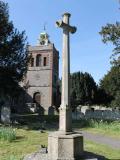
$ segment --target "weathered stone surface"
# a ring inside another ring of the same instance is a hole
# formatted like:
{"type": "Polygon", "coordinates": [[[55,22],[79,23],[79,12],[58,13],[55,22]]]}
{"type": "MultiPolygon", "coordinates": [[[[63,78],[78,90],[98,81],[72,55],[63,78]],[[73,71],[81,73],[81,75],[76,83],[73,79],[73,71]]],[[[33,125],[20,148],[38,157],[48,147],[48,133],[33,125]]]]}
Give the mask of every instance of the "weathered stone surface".
{"type": "Polygon", "coordinates": [[[63,131],[67,132],[71,132],[72,130],[72,119],[71,115],[72,117],[72,112],[70,108],[69,107],[66,111],[66,108],[60,108],[59,113],[60,114],[59,117],[60,121],[59,122],[59,130],[65,132],[63,131]]]}
{"type": "Polygon", "coordinates": [[[107,120],[120,120],[120,111],[118,110],[112,110],[111,108],[107,108],[103,107],[100,108],[100,106],[83,106],[79,107],[79,105],[74,112],[72,114],[72,118],[75,119],[79,119],[77,120],[82,119],[92,119],[107,120]]]}
{"type": "Polygon", "coordinates": [[[72,114],[70,104],[70,52],[69,37],[69,33],[74,33],[76,30],[76,28],[69,25],[69,21],[70,15],[69,13],[65,13],[63,16],[63,21],[57,21],[56,24],[63,29],[63,42],[62,67],[62,96],[60,109],[59,124],[59,131],[54,133],[50,134],[48,138],[48,159],[51,160],[74,160],[79,157],[83,155],[83,136],[80,134],[79,134],[72,132],[72,114]]]}
{"type": "MultiPolygon", "coordinates": [[[[41,154],[40,152],[36,152],[30,155],[28,155],[22,160],[53,160],[55,159],[50,159],[48,158],[48,154],[41,154]]],[[[81,157],[83,158],[79,158],[76,160],[82,160],[80,159],[85,160],[98,160],[98,158],[87,158],[81,157]]],[[[64,159],[61,160],[70,160],[72,159],[68,159],[64,158],[64,159]]],[[[58,159],[56,160],[60,160],[62,159],[58,159]]],[[[73,159],[71,160],[75,160],[77,159],[73,159]]]]}
{"type": "Polygon", "coordinates": [[[62,134],[62,133],[58,131],[59,132],[55,132],[49,135],[48,140],[48,150],[49,156],[47,157],[51,160],[65,160],[63,159],[70,160],[75,160],[77,158],[81,157],[83,154],[83,138],[82,134],[73,133],[69,134],[62,134]]]}
{"type": "Polygon", "coordinates": [[[46,154],[48,152],[46,147],[44,147],[40,149],[40,153],[42,154],[46,154]]]}
{"type": "MultiPolygon", "coordinates": [[[[28,49],[29,54],[33,57],[31,57],[31,61],[30,63],[25,77],[24,82],[20,84],[21,86],[26,88],[26,94],[22,95],[24,98],[24,102],[22,98],[21,100],[18,100],[22,102],[18,102],[19,106],[18,108],[20,108],[26,104],[29,104],[27,105],[26,105],[29,111],[29,108],[30,104],[35,103],[39,106],[40,110],[40,114],[54,114],[54,112],[49,112],[51,108],[49,107],[53,106],[57,106],[59,103],[60,102],[55,99],[59,96],[57,91],[58,87],[59,67],[59,53],[56,49],[54,45],[55,44],[50,43],[46,45],[45,44],[37,46],[29,46],[28,49]],[[36,101],[35,96],[37,92],[38,94],[39,92],[40,96],[39,100],[36,101]]],[[[32,112],[35,112],[34,108],[32,108],[32,112]]],[[[31,112],[31,108],[30,106],[30,110],[31,112]]]]}
{"type": "Polygon", "coordinates": [[[39,152],[35,152],[35,153],[27,155],[23,160],[48,160],[48,154],[43,154],[39,152]]]}
{"type": "Polygon", "coordinates": [[[6,106],[2,106],[1,113],[1,122],[6,123],[4,124],[9,124],[10,123],[10,119],[11,113],[10,107],[6,106]]]}

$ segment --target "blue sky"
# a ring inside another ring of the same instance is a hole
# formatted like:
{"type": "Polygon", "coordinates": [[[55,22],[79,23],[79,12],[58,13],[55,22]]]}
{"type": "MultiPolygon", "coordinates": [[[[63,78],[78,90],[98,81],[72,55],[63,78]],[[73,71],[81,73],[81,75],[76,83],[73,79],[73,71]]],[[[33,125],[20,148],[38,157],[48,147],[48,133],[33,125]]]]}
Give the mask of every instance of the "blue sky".
{"type": "Polygon", "coordinates": [[[97,83],[98,83],[100,79],[105,75],[110,68],[110,62],[109,64],[110,58],[109,60],[113,48],[111,44],[106,45],[102,43],[101,38],[98,32],[100,31],[102,26],[106,25],[106,23],[114,23],[120,20],[120,13],[118,0],[4,0],[9,3],[10,18],[13,22],[16,28],[18,28],[20,31],[25,30],[28,37],[28,41],[31,45],[35,45],[40,32],[42,32],[44,23],[46,23],[46,29],[50,37],[51,42],[53,42],[60,53],[60,77],[61,75],[61,63],[62,41],[62,30],[55,27],[55,21],[61,19],[61,15],[65,12],[71,12],[71,25],[75,25],[77,28],[77,32],[71,36],[70,44],[71,46],[71,72],[79,71],[88,72],[92,75],[97,83]]]}

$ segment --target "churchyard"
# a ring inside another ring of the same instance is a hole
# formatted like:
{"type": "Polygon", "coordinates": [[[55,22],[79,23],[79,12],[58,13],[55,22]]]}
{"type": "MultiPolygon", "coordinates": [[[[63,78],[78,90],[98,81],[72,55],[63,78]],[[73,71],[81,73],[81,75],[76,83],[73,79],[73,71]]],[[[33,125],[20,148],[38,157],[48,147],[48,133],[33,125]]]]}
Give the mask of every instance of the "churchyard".
{"type": "MultiPolygon", "coordinates": [[[[87,72],[78,71],[71,73],[70,68],[71,65],[70,60],[72,46],[77,50],[72,53],[77,54],[75,53],[81,49],[74,46],[79,46],[79,34],[78,13],[76,17],[72,12],[72,16],[69,12],[64,12],[61,16],[61,20],[56,21],[57,17],[54,17],[53,21],[62,33],[60,36],[55,36],[57,41],[61,37],[62,39],[62,52],[60,53],[62,65],[61,70],[61,79],[59,79],[59,52],[55,47],[54,43],[50,41],[49,37],[44,24],[44,31],[40,33],[37,44],[33,46],[29,45],[24,31],[20,32],[14,27],[13,23],[9,18],[9,8],[8,4],[0,0],[0,82],[0,160],[120,160],[120,67],[120,23],[108,24],[105,26],[100,25],[102,30],[98,32],[102,37],[103,43],[112,42],[114,48],[113,51],[111,63],[111,67],[107,73],[103,73],[104,77],[101,78],[97,84],[92,76],[87,72]],[[74,35],[70,44],[70,36],[78,31],[75,38],[74,35]],[[70,21],[72,17],[74,21],[74,15],[76,19],[74,22],[70,21]],[[72,23],[76,26],[71,25],[72,23]]],[[[91,50],[90,57],[85,55],[86,59],[82,62],[89,68],[92,64],[92,59],[88,58],[93,57],[97,57],[97,55],[91,56],[92,52],[91,50]],[[87,57],[90,61],[86,61],[87,57]]],[[[74,55],[78,58],[73,62],[75,63],[82,58],[81,54],[84,50],[79,55],[74,55]]],[[[100,71],[104,70],[104,67],[98,67],[95,74],[97,75],[98,70],[100,71]]],[[[93,69],[97,67],[99,63],[95,63],[93,69]]],[[[78,68],[82,70],[81,66],[82,60],[78,68]]],[[[52,26],[53,32],[58,33],[52,26]]],[[[87,47],[82,44],[83,38],[80,44],[84,46],[84,49],[87,47]]],[[[100,49],[95,51],[96,53],[100,52],[100,49]]],[[[88,40],[89,35],[86,35],[87,39],[84,41],[88,40]]],[[[92,27],[91,30],[87,32],[91,34],[92,27]]],[[[94,43],[94,47],[99,45],[94,43]]],[[[94,59],[94,63],[98,60],[94,59]]],[[[90,49],[87,52],[89,53],[90,49]]]]}
{"type": "MultiPolygon", "coordinates": [[[[22,160],[25,155],[36,152],[36,151],[40,150],[41,146],[41,145],[45,145],[47,148],[48,142],[48,134],[49,132],[54,131],[58,129],[58,116],[45,116],[41,117],[36,114],[32,115],[26,115],[22,116],[18,115],[14,118],[14,123],[9,126],[0,125],[0,160],[22,160]],[[5,131],[4,132],[2,136],[2,132],[3,128],[5,128],[10,129],[5,131]]],[[[117,139],[119,142],[120,138],[120,123],[115,121],[116,122],[102,122],[93,120],[89,121],[81,120],[76,120],[74,121],[73,122],[73,128],[78,131],[86,131],[93,134],[98,134],[117,139]]],[[[90,152],[92,157],[98,156],[101,158],[105,159],[105,158],[110,160],[114,159],[118,160],[120,157],[120,149],[116,148],[112,148],[111,146],[96,142],[89,139],[84,138],[84,148],[85,152],[90,152]]]]}

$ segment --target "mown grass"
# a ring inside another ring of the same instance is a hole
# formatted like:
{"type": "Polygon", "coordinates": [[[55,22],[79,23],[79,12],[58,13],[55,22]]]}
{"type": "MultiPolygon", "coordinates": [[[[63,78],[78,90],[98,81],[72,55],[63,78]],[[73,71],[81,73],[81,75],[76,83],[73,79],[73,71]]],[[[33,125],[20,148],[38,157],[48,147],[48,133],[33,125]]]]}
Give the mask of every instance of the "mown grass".
{"type": "MultiPolygon", "coordinates": [[[[11,142],[5,141],[0,141],[0,160],[22,160],[25,155],[31,153],[35,152],[35,151],[39,150],[41,144],[42,145],[46,145],[47,147],[47,141],[48,133],[41,133],[38,131],[34,130],[34,131],[23,129],[17,129],[16,131],[17,135],[17,139],[11,142]]],[[[97,155],[103,156],[107,159],[120,159],[120,150],[114,150],[111,148],[107,146],[91,142],[92,141],[84,141],[85,149],[86,151],[91,152],[97,155]]]]}
{"type": "Polygon", "coordinates": [[[74,128],[79,129],[83,129],[84,131],[84,129],[91,132],[102,134],[106,135],[111,137],[120,138],[120,121],[111,121],[113,122],[109,121],[105,121],[91,120],[80,120],[78,121],[74,121],[73,124],[74,128]]]}
{"type": "Polygon", "coordinates": [[[104,159],[113,160],[120,160],[120,149],[116,150],[105,145],[104,145],[97,143],[87,140],[83,142],[85,142],[85,150],[93,153],[97,155],[106,158],[104,159]]]}
{"type": "Polygon", "coordinates": [[[41,133],[38,131],[34,131],[23,129],[16,129],[17,138],[13,141],[12,142],[4,141],[1,140],[0,143],[0,160],[20,160],[27,154],[37,151],[40,147],[40,145],[46,145],[47,147],[47,135],[49,134],[45,133],[41,133]]]}
{"type": "MultiPolygon", "coordinates": [[[[2,139],[0,141],[0,160],[22,160],[25,155],[32,153],[38,150],[39,150],[40,146],[43,145],[47,146],[48,140],[48,131],[52,130],[56,130],[58,123],[58,116],[53,117],[53,116],[48,117],[48,116],[43,117],[31,116],[27,115],[29,116],[22,116],[18,118],[22,123],[18,125],[14,125],[13,129],[16,128],[15,130],[16,134],[16,138],[11,141],[6,141],[2,139]],[[46,130],[45,129],[44,133],[40,133],[40,130],[44,121],[46,130]]],[[[91,132],[103,133],[107,135],[108,136],[113,136],[120,137],[120,123],[118,122],[106,122],[91,120],[92,121],[84,120],[85,121],[81,120],[77,121],[74,121],[73,124],[74,128],[81,129],[86,129],[91,132]]],[[[87,140],[88,141],[84,141],[85,149],[86,151],[91,152],[95,154],[103,156],[107,159],[111,160],[116,159],[116,160],[120,159],[120,150],[115,150],[107,146],[95,143],[87,140]]]]}

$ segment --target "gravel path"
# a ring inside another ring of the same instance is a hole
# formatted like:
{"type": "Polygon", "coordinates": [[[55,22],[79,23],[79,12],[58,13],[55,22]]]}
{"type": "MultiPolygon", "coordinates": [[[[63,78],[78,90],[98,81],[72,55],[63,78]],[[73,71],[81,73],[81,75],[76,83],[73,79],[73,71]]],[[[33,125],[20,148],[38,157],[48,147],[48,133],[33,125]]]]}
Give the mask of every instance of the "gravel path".
{"type": "Polygon", "coordinates": [[[103,134],[99,134],[91,133],[86,131],[82,131],[84,138],[92,141],[98,143],[110,146],[111,147],[114,149],[120,149],[120,139],[112,138],[107,136],[101,135],[103,134]]]}

